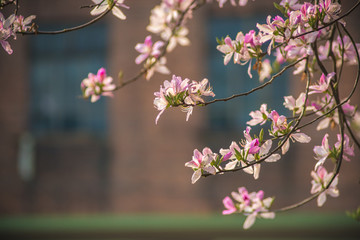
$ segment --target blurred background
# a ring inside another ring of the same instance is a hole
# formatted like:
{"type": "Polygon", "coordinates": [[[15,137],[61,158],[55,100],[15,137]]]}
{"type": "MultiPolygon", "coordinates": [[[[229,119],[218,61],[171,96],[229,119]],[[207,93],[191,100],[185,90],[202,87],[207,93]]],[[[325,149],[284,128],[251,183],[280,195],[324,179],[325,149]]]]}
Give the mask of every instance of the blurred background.
{"type": "MultiPolygon", "coordinates": [[[[0,50],[0,131],[0,235],[12,239],[238,239],[358,239],[360,225],[346,216],[345,211],[354,211],[360,204],[360,165],[358,152],[351,162],[344,162],[339,179],[340,198],[329,198],[323,208],[318,208],[315,201],[290,213],[279,214],[275,220],[258,221],[250,231],[242,230],[243,216],[220,216],[223,207],[222,199],[242,185],[250,191],[264,190],[266,196],[275,196],[274,209],[292,204],[310,196],[311,180],[310,172],[315,163],[311,146],[320,145],[325,132],[316,132],[312,126],[303,130],[312,137],[312,144],[292,144],[289,152],[276,164],[263,164],[259,180],[255,181],[251,175],[240,172],[200,179],[194,186],[190,181],[192,170],[184,167],[185,162],[190,161],[195,148],[201,150],[207,146],[216,152],[221,148],[228,148],[231,142],[242,140],[246,121],[250,120],[248,113],[266,102],[271,109],[277,109],[280,114],[289,114],[282,106],[283,96],[293,94],[296,98],[306,84],[294,77],[290,71],[261,92],[226,103],[217,103],[205,108],[195,108],[189,122],[185,122],[185,114],[177,109],[170,109],[164,113],[156,126],[154,121],[158,113],[153,106],[154,93],[165,80],[170,80],[171,76],[157,74],[148,82],[142,79],[116,92],[114,99],[105,99],[92,103],[81,98],[80,82],[91,72],[95,73],[101,67],[105,67],[116,83],[118,74],[123,69],[125,80],[135,76],[141,68],[133,62],[138,54],[133,46],[143,41],[148,34],[146,27],[149,23],[150,10],[161,1],[138,0],[126,2],[131,10],[123,10],[128,19],[121,21],[110,14],[100,21],[85,29],[60,35],[18,36],[17,41],[9,40],[14,52],[11,56],[0,50]]],[[[259,85],[256,74],[252,80],[246,75],[247,67],[233,65],[223,66],[223,56],[216,48],[216,37],[235,36],[240,31],[246,32],[255,28],[257,22],[264,23],[267,15],[278,14],[270,1],[249,2],[246,8],[228,6],[221,9],[215,3],[198,9],[189,23],[191,46],[178,47],[168,55],[168,66],[173,74],[199,81],[208,78],[218,98],[249,90],[259,85]]],[[[21,2],[19,13],[25,16],[34,14],[41,30],[55,30],[83,23],[91,19],[88,8],[79,9],[92,1],[56,1],[35,0],[21,2]]],[[[360,39],[357,23],[360,19],[359,8],[345,20],[357,43],[360,39]]],[[[346,68],[342,90],[350,90],[357,66],[346,68]]],[[[355,1],[344,1],[344,9],[349,9],[355,1]]],[[[355,96],[350,103],[360,104],[359,96],[355,96]]]]}

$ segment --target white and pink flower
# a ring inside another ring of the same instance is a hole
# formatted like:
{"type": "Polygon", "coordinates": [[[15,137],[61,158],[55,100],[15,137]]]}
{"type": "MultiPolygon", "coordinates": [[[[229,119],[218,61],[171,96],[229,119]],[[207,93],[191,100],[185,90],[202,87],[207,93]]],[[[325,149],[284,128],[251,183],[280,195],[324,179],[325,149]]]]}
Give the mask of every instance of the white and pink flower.
{"type": "Polygon", "coordinates": [[[104,68],[100,68],[95,76],[92,72],[88,74],[88,78],[85,78],[81,83],[81,87],[83,94],[83,98],[87,98],[91,97],[91,102],[95,102],[100,99],[100,96],[106,96],[113,97],[113,95],[112,91],[116,89],[116,85],[114,84],[113,83],[113,78],[109,76],[107,76],[106,71],[104,68]]]}
{"type": "Polygon", "coordinates": [[[247,124],[251,126],[254,126],[258,124],[262,125],[266,123],[269,114],[267,110],[267,104],[263,104],[260,106],[260,110],[252,111],[248,114],[253,118],[251,120],[246,123],[247,124]]]}
{"type": "Polygon", "coordinates": [[[333,197],[338,197],[339,195],[339,190],[337,189],[338,179],[338,175],[337,175],[328,187],[330,181],[333,177],[333,173],[332,172],[328,173],[326,169],[324,167],[320,166],[316,171],[311,171],[311,175],[313,179],[311,182],[312,186],[311,190],[311,194],[315,194],[321,192],[318,197],[317,199],[317,203],[318,207],[322,207],[325,202],[327,198],[326,196],[329,195],[333,197]]]}
{"type": "Polygon", "coordinates": [[[127,18],[126,17],[119,7],[126,8],[124,9],[129,9],[129,7],[128,6],[124,4],[124,0],[92,0],[96,5],[90,13],[92,15],[99,15],[111,8],[115,1],[115,5],[111,9],[113,15],[122,20],[124,20],[127,18]]]}
{"type": "Polygon", "coordinates": [[[161,50],[160,49],[164,46],[164,42],[162,41],[158,41],[153,44],[151,35],[150,35],[146,37],[144,43],[138,43],[135,47],[135,49],[141,54],[135,59],[135,63],[138,64],[139,64],[147,59],[147,58],[152,57],[158,58],[161,54],[161,50]]]}
{"type": "Polygon", "coordinates": [[[163,86],[160,86],[160,91],[153,94],[157,97],[154,100],[155,109],[156,108],[160,111],[156,119],[156,124],[160,116],[166,109],[172,106],[181,106],[183,111],[187,113],[186,120],[187,121],[192,113],[194,105],[200,103],[204,103],[203,96],[215,96],[211,88],[208,84],[208,80],[204,79],[199,83],[196,81],[192,81],[186,77],[183,81],[180,76],[173,76],[171,81],[165,80],[163,86]]]}
{"type": "Polygon", "coordinates": [[[264,192],[261,190],[257,192],[253,192],[249,193],[245,187],[240,187],[237,192],[232,192],[231,195],[235,202],[231,198],[226,196],[223,201],[226,210],[223,211],[223,214],[226,215],[238,212],[238,213],[242,213],[247,217],[243,225],[243,229],[249,229],[255,222],[256,218],[265,218],[272,219],[275,217],[275,213],[269,211],[270,208],[273,202],[274,198],[270,197],[264,199],[264,192]]]}
{"type": "Polygon", "coordinates": [[[215,161],[216,155],[211,150],[211,149],[207,147],[203,149],[202,153],[197,149],[194,150],[192,160],[186,163],[185,164],[186,167],[191,167],[194,171],[194,172],[191,179],[192,184],[193,184],[199,180],[202,175],[202,172],[205,171],[211,174],[216,174],[216,168],[210,164],[214,159],[215,161]]]}

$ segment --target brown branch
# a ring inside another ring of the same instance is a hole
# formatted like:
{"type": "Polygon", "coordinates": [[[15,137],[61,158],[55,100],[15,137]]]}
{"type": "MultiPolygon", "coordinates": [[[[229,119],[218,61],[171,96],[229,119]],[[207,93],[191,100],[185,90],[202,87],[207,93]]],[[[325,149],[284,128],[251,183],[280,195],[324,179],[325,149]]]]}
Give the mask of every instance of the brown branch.
{"type": "Polygon", "coordinates": [[[104,12],[97,17],[93,19],[88,22],[81,25],[70,28],[66,28],[62,30],[54,31],[45,31],[37,30],[30,32],[17,32],[18,34],[27,35],[35,35],[39,34],[54,35],[61,34],[65,33],[82,29],[91,25],[98,21],[110,12],[115,5],[116,1],[114,1],[112,5],[104,12]]]}
{"type": "Polygon", "coordinates": [[[2,4],[0,4],[0,9],[1,9],[9,5],[14,3],[16,1],[14,0],[9,0],[9,1],[2,4]]]}
{"type": "Polygon", "coordinates": [[[239,97],[246,96],[252,93],[262,89],[271,84],[274,80],[276,78],[283,74],[286,70],[294,66],[298,63],[304,60],[306,60],[307,57],[303,57],[298,60],[286,66],[277,73],[272,76],[269,81],[266,82],[261,85],[250,90],[246,92],[241,93],[232,95],[232,96],[226,98],[216,99],[208,102],[193,104],[185,104],[175,105],[172,107],[183,106],[181,107],[198,106],[206,106],[212,104],[216,102],[225,102],[239,97]]]}

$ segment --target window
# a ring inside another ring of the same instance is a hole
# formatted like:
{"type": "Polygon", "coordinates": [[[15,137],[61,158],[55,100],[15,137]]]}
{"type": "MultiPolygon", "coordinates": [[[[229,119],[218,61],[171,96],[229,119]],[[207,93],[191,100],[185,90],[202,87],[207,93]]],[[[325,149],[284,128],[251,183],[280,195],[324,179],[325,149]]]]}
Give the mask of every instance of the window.
{"type": "MultiPolygon", "coordinates": [[[[80,82],[91,72],[95,73],[101,67],[105,67],[107,39],[107,28],[103,25],[95,24],[85,29],[55,36],[45,35],[34,36],[30,41],[30,94],[29,127],[30,133],[23,136],[20,143],[19,164],[19,172],[22,178],[27,181],[25,199],[27,211],[34,213],[45,212],[49,213],[82,212],[104,211],[109,206],[107,195],[109,162],[106,131],[107,121],[106,100],[102,99],[95,103],[81,99],[80,82]]],[[[49,29],[61,29],[62,27],[49,25],[49,29]]]]}
{"type": "MultiPolygon", "coordinates": [[[[55,36],[47,35],[40,35],[33,38],[30,43],[31,55],[31,77],[30,129],[33,133],[40,134],[46,132],[52,132],[63,131],[67,132],[82,131],[88,131],[96,133],[103,133],[106,129],[106,108],[104,99],[92,104],[88,101],[84,101],[81,97],[80,83],[87,75],[90,72],[96,73],[99,68],[105,65],[107,37],[107,28],[103,25],[96,24],[89,27],[85,30],[80,30],[55,36]]],[[[48,29],[62,29],[58,26],[52,26],[48,29]]]]}

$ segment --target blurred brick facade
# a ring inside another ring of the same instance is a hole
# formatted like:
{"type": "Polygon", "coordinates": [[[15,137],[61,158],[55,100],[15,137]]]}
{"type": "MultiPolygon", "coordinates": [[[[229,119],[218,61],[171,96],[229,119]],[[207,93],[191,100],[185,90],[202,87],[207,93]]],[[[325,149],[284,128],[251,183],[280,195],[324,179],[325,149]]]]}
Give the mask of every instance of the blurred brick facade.
{"type": "MultiPolygon", "coordinates": [[[[0,215],[32,213],[126,213],[141,212],[186,213],[218,211],[222,208],[221,199],[239,186],[247,186],[251,192],[262,188],[267,194],[276,196],[276,205],[291,204],[309,195],[310,187],[310,172],[315,162],[310,146],[298,146],[277,164],[264,164],[259,181],[254,181],[253,177],[241,172],[202,179],[195,185],[190,184],[191,170],[184,167],[184,163],[190,160],[194,148],[201,149],[205,146],[221,146],[226,148],[232,140],[240,140],[242,132],[212,132],[208,125],[206,109],[196,109],[189,122],[185,122],[184,114],[176,109],[167,111],[160,120],[158,126],[153,123],[158,112],[153,108],[153,93],[168,76],[156,75],[149,83],[142,79],[117,92],[115,98],[110,101],[108,106],[109,132],[107,139],[101,140],[85,134],[60,133],[35,139],[35,174],[31,180],[25,181],[20,178],[17,162],[20,138],[29,130],[28,121],[30,91],[28,75],[30,59],[27,40],[36,36],[18,36],[18,40],[10,42],[15,52],[9,57],[4,51],[0,51],[0,74],[1,78],[0,99],[0,215]]],[[[115,78],[120,69],[125,70],[125,79],[132,77],[140,70],[133,62],[138,53],[132,48],[148,34],[145,30],[151,8],[160,1],[136,0],[129,3],[131,10],[124,11],[128,18],[125,22],[119,21],[112,16],[105,17],[110,29],[108,60],[108,73],[115,78]]],[[[255,1],[246,11],[239,8],[226,8],[222,10],[208,7],[198,10],[189,24],[190,32],[191,46],[178,48],[168,56],[168,65],[174,74],[196,80],[206,77],[206,59],[207,49],[206,28],[207,19],[214,15],[221,16],[245,16],[265,9],[263,4],[271,8],[270,1],[255,1]]],[[[50,4],[42,0],[21,3],[24,15],[32,13],[37,14],[37,19],[62,20],[64,16],[78,22],[84,22],[89,19],[88,10],[78,10],[79,5],[86,5],[89,1],[56,1],[50,4]]],[[[323,209],[342,210],[350,210],[356,208],[360,201],[359,180],[360,161],[358,156],[350,163],[344,162],[339,184],[341,195],[339,199],[330,199],[323,209]]],[[[314,145],[319,145],[324,133],[320,133],[313,138],[314,145]]],[[[317,209],[314,202],[302,209],[317,209]]],[[[356,69],[351,68],[345,73],[352,77],[356,69]]],[[[294,89],[300,89],[300,85],[294,84],[294,89]]],[[[359,103],[358,97],[351,102],[359,103]]]]}

